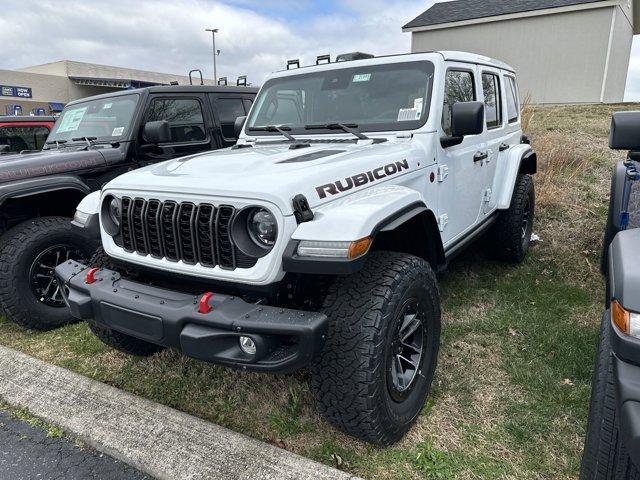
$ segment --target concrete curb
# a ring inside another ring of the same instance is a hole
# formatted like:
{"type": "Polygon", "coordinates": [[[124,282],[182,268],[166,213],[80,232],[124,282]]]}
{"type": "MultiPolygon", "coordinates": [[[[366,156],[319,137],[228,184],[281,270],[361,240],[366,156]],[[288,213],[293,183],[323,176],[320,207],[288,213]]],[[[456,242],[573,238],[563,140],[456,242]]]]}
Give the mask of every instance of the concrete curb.
{"type": "Polygon", "coordinates": [[[26,408],[33,414],[55,424],[97,449],[159,479],[213,479],[290,480],[356,479],[350,475],[173,409],[135,396],[8,348],[0,346],[0,397],[10,404],[26,408]]]}

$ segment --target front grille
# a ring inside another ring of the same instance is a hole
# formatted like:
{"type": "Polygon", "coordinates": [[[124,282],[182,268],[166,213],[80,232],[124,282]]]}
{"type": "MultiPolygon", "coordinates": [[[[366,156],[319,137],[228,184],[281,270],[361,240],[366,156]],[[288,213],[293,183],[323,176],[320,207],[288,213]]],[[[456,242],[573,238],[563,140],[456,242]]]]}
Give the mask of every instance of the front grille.
{"type": "Polygon", "coordinates": [[[206,267],[220,266],[225,269],[252,268],[258,260],[244,254],[235,246],[231,234],[231,223],[236,213],[235,207],[226,205],[196,204],[189,202],[161,201],[153,199],[149,200],[138,198],[122,197],[121,245],[127,251],[147,255],[160,259],[165,258],[171,261],[180,261],[194,265],[198,263],[206,267]]]}

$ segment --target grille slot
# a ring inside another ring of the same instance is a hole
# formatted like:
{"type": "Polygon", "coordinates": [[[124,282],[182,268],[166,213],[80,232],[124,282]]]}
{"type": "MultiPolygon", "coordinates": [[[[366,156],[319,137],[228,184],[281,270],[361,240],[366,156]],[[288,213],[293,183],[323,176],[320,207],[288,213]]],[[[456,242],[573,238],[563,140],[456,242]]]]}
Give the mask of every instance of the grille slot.
{"type": "Polygon", "coordinates": [[[151,256],[158,259],[165,258],[171,261],[182,261],[189,264],[199,263],[206,267],[218,266],[225,269],[252,268],[258,260],[245,255],[236,248],[231,236],[231,224],[236,212],[234,207],[227,205],[196,204],[188,202],[162,201],[156,199],[146,200],[138,198],[122,197],[122,222],[121,231],[123,248],[127,251],[151,256]]]}

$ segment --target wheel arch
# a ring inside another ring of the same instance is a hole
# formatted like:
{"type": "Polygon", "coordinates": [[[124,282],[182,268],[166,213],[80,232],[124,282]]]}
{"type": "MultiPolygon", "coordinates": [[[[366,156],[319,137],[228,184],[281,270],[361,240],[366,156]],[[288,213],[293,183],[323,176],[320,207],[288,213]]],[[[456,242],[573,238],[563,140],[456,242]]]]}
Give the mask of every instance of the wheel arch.
{"type": "Polygon", "coordinates": [[[496,202],[496,206],[498,210],[504,210],[509,209],[518,176],[523,174],[530,175],[536,174],[537,170],[537,155],[530,145],[526,144],[520,144],[511,149],[507,158],[501,174],[498,175],[496,184],[501,186],[496,202]]]}

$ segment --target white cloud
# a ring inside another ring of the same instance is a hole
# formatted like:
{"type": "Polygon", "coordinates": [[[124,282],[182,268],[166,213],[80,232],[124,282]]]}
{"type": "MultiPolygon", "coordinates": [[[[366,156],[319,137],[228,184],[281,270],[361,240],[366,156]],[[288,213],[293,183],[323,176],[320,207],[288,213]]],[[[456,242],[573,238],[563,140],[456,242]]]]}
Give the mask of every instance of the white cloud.
{"type": "Polygon", "coordinates": [[[65,59],[182,74],[193,68],[202,68],[206,76],[212,77],[212,58],[211,35],[203,30],[208,27],[218,27],[217,46],[222,52],[218,59],[218,75],[232,78],[245,73],[253,83],[261,83],[269,72],[283,68],[287,59],[301,58],[304,64],[313,63],[316,55],[359,50],[380,54],[408,52],[410,48],[410,36],[401,32],[401,26],[427,7],[424,1],[410,0],[374,1],[350,0],[342,4],[340,12],[305,17],[304,2],[289,1],[278,5],[269,17],[265,12],[264,3],[253,0],[235,0],[232,5],[210,0],[139,1],[123,0],[79,0],[26,2],[22,0],[3,0],[0,21],[0,42],[3,46],[0,67],[10,69],[65,59]],[[281,13],[296,14],[296,21],[286,21],[281,13]]]}

